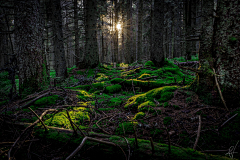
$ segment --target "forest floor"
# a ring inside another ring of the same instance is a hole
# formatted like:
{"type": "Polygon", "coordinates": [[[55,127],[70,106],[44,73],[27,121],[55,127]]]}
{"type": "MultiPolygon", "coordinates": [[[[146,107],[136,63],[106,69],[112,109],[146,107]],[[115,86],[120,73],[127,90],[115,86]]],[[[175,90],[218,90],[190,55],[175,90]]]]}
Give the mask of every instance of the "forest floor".
{"type": "MultiPolygon", "coordinates": [[[[55,79],[55,86],[43,91],[29,95],[23,99],[0,106],[0,125],[1,129],[0,133],[1,137],[0,142],[0,159],[7,159],[8,156],[18,159],[64,159],[71,155],[73,159],[98,159],[103,156],[106,159],[151,159],[189,159],[228,159],[240,157],[240,148],[238,144],[240,133],[240,108],[229,108],[231,112],[227,112],[221,104],[217,105],[213,105],[209,100],[208,95],[198,95],[193,91],[189,89],[189,85],[194,81],[195,76],[194,72],[183,70],[175,65],[178,61],[174,60],[175,64],[171,61],[167,61],[164,67],[160,68],[156,68],[151,61],[128,65],[124,64],[118,64],[116,68],[111,65],[104,64],[94,69],[90,69],[80,70],[74,67],[68,69],[69,77],[65,82],[59,82],[52,72],[52,78],[55,79]],[[80,151],[72,153],[78,146],[81,142],[84,143],[84,137],[96,138],[88,141],[95,141],[92,143],[86,141],[80,151]],[[120,146],[122,150],[103,145],[110,143],[116,144],[120,146]],[[44,133],[45,128],[36,116],[36,114],[41,117],[47,129],[44,133]],[[229,147],[234,146],[235,151],[231,150],[231,154],[229,154],[229,147]],[[179,149],[185,150],[180,154],[179,149]],[[210,154],[218,155],[220,156],[214,157],[210,154]],[[168,144],[162,149],[163,144],[168,144]],[[190,149],[195,147],[197,151],[190,149]],[[138,145],[135,140],[137,136],[138,145]],[[150,144],[153,139],[153,146],[150,144]],[[75,130],[78,135],[76,137],[75,130]]],[[[192,65],[189,67],[197,67],[197,61],[191,62],[181,62],[181,65],[192,65]]]]}

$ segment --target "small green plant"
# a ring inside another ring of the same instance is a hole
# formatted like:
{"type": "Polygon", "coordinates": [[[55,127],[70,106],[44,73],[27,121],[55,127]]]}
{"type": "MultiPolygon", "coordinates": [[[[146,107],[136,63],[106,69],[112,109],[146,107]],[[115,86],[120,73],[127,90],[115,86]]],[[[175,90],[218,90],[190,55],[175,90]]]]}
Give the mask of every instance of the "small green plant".
{"type": "Polygon", "coordinates": [[[164,104],[164,108],[168,107],[169,106],[168,102],[165,102],[164,104]]]}

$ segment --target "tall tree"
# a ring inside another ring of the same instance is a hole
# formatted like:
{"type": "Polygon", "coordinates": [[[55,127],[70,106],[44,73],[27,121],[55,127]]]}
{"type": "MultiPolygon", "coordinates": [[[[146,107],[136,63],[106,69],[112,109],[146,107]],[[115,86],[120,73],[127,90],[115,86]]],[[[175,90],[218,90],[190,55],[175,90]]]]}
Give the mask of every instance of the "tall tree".
{"type": "Polygon", "coordinates": [[[74,0],[74,22],[75,38],[75,56],[76,54],[75,64],[77,65],[80,61],[79,56],[80,58],[79,48],[80,50],[79,45],[80,36],[79,34],[78,19],[79,19],[78,16],[78,7],[77,3],[78,5],[78,0],[74,0]]]}
{"type": "Polygon", "coordinates": [[[119,5],[118,0],[115,0],[114,3],[115,18],[114,25],[115,30],[114,35],[114,62],[117,63],[118,63],[118,29],[117,27],[118,23],[118,19],[119,5]]]}
{"type": "Polygon", "coordinates": [[[53,32],[54,50],[54,68],[56,72],[56,77],[59,77],[64,79],[67,78],[67,71],[65,54],[64,47],[63,39],[62,24],[62,18],[61,9],[61,5],[59,0],[52,0],[52,9],[53,13],[52,14],[53,28],[53,32]]]}
{"type": "Polygon", "coordinates": [[[137,29],[136,44],[136,60],[138,60],[142,57],[140,57],[142,54],[142,18],[143,6],[143,2],[142,0],[138,0],[137,9],[137,29]]]}
{"type": "Polygon", "coordinates": [[[86,40],[85,49],[85,53],[83,56],[83,60],[79,65],[78,67],[81,68],[96,68],[99,63],[99,59],[98,48],[96,30],[97,12],[96,7],[97,5],[95,0],[84,0],[85,14],[85,34],[86,40]]]}
{"type": "Polygon", "coordinates": [[[40,5],[38,0],[15,0],[14,3],[15,23],[14,21],[15,27],[15,43],[16,51],[18,59],[19,75],[19,93],[23,96],[27,92],[31,93],[37,90],[42,88],[47,83],[46,76],[46,63],[44,62],[43,49],[43,23],[40,12],[40,5]]]}
{"type": "Polygon", "coordinates": [[[164,2],[158,0],[154,0],[154,4],[153,23],[153,49],[151,53],[151,61],[158,67],[162,67],[164,63],[164,59],[163,46],[163,37],[164,17],[163,10],[164,2]]]}
{"type": "Polygon", "coordinates": [[[132,0],[127,0],[127,38],[126,36],[127,40],[126,47],[127,51],[125,52],[128,52],[124,55],[126,55],[125,59],[128,64],[133,62],[134,60],[133,54],[132,51],[132,0]]]}

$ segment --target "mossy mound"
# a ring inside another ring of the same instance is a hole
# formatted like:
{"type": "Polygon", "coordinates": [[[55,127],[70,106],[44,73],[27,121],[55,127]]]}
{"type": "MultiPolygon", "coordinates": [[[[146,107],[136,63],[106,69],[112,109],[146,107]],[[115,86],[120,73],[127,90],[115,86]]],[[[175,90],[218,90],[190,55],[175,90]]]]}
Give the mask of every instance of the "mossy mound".
{"type": "Polygon", "coordinates": [[[157,81],[146,81],[134,79],[125,80],[120,78],[114,78],[116,79],[112,79],[111,82],[112,83],[114,84],[122,82],[124,85],[124,86],[128,87],[132,87],[132,83],[135,87],[140,87],[145,90],[147,89],[147,90],[159,87],[161,87],[167,85],[163,82],[157,81]]]}
{"type": "Polygon", "coordinates": [[[106,92],[109,93],[116,93],[121,91],[122,86],[118,84],[110,86],[108,86],[106,88],[106,92]]]}
{"type": "Polygon", "coordinates": [[[154,67],[154,63],[152,61],[148,61],[143,65],[145,66],[149,66],[154,67]]]}
{"type": "Polygon", "coordinates": [[[93,94],[89,94],[87,91],[83,90],[77,90],[78,93],[77,98],[79,98],[79,99],[84,101],[89,100],[92,98],[93,98],[93,94]]]}
{"type": "Polygon", "coordinates": [[[52,96],[43,97],[35,101],[34,105],[39,106],[43,106],[56,104],[56,101],[59,99],[63,99],[58,96],[60,95],[50,95],[52,96]]]}
{"type": "MultiPolygon", "coordinates": [[[[50,118],[44,122],[47,125],[55,126],[56,127],[63,127],[69,129],[73,129],[71,125],[69,120],[65,117],[68,117],[66,112],[65,110],[63,111],[58,113],[52,118],[50,118]]],[[[88,112],[89,110],[83,107],[73,107],[74,111],[69,111],[69,115],[70,115],[72,121],[79,125],[81,124],[83,120],[90,120],[89,114],[88,112]]],[[[88,127],[80,126],[83,129],[88,127]]]]}
{"type": "Polygon", "coordinates": [[[108,80],[108,76],[106,76],[106,75],[102,73],[98,73],[97,76],[96,80],[99,81],[108,80]]]}
{"type": "Polygon", "coordinates": [[[126,77],[127,75],[132,74],[136,72],[137,73],[140,71],[141,67],[134,69],[124,72],[121,73],[122,78],[123,77],[126,77]]]}
{"type": "Polygon", "coordinates": [[[149,111],[150,113],[155,112],[154,108],[153,110],[152,107],[156,107],[155,103],[151,101],[147,101],[143,103],[138,106],[138,111],[143,111],[141,112],[145,111],[149,111]]]}
{"type": "Polygon", "coordinates": [[[102,90],[104,88],[105,84],[105,82],[96,82],[98,83],[93,83],[90,85],[81,85],[74,87],[65,87],[68,89],[77,89],[88,90],[92,89],[93,90],[97,90],[95,89],[102,90]]]}
{"type": "Polygon", "coordinates": [[[109,102],[107,104],[108,107],[118,106],[118,105],[122,104],[122,100],[118,98],[111,98],[109,102]]]}
{"type": "Polygon", "coordinates": [[[128,99],[127,103],[125,104],[124,108],[129,108],[127,107],[135,108],[141,104],[150,100],[150,101],[154,101],[154,99],[161,99],[162,95],[164,95],[164,93],[169,92],[173,92],[179,87],[177,86],[164,86],[166,87],[162,87],[154,89],[153,89],[143,94],[136,95],[128,99]]]}

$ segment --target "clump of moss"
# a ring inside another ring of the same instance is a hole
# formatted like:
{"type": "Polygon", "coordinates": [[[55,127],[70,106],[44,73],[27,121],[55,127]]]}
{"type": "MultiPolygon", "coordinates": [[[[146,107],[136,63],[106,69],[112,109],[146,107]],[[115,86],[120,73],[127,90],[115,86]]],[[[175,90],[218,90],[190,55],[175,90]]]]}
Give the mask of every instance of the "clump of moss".
{"type": "Polygon", "coordinates": [[[154,63],[152,61],[148,61],[143,65],[145,66],[149,66],[154,67],[154,63]]]}
{"type": "Polygon", "coordinates": [[[97,76],[96,80],[99,81],[107,80],[108,79],[108,75],[107,77],[106,75],[102,73],[98,73],[97,76]]]}
{"type": "Polygon", "coordinates": [[[154,89],[153,89],[143,94],[136,95],[128,99],[128,100],[125,106],[123,107],[126,108],[131,107],[135,107],[141,104],[141,103],[151,100],[149,101],[154,101],[154,99],[160,99],[162,94],[166,92],[172,92],[174,91],[179,87],[175,86],[164,86],[166,87],[162,87],[154,89]]]}
{"type": "Polygon", "coordinates": [[[168,102],[165,102],[164,104],[164,108],[168,107],[169,106],[168,102]]]}
{"type": "Polygon", "coordinates": [[[121,91],[122,86],[118,84],[114,84],[116,85],[108,86],[106,88],[106,92],[111,93],[116,93],[121,91]]]}
{"type": "Polygon", "coordinates": [[[151,76],[150,74],[144,73],[145,74],[140,74],[142,75],[138,77],[138,79],[145,78],[151,76]]]}
{"type": "Polygon", "coordinates": [[[154,112],[154,108],[153,110],[152,107],[156,107],[155,103],[152,102],[152,101],[149,101],[145,102],[139,105],[138,107],[138,111],[148,111],[151,112],[149,113],[154,112]]]}
{"type": "Polygon", "coordinates": [[[173,98],[173,92],[164,92],[161,96],[161,98],[157,100],[161,103],[162,102],[165,102],[173,98]]]}
{"type": "Polygon", "coordinates": [[[136,120],[134,119],[138,120],[136,119],[143,119],[141,118],[145,117],[145,113],[143,112],[138,112],[134,117],[133,119],[136,120]]]}
{"type": "Polygon", "coordinates": [[[50,95],[52,96],[43,97],[37,100],[36,100],[34,104],[38,106],[52,105],[56,103],[56,100],[60,99],[59,95],[50,95]]]}
{"type": "Polygon", "coordinates": [[[142,87],[144,89],[149,89],[147,90],[152,89],[157,87],[161,87],[165,85],[165,83],[164,82],[154,81],[145,81],[141,80],[133,79],[124,80],[120,78],[116,78],[110,81],[114,84],[122,82],[126,87],[132,87],[132,84],[134,84],[134,86],[138,87],[142,87]]]}
{"type": "MultiPolygon", "coordinates": [[[[49,119],[44,122],[47,125],[52,125],[58,127],[63,127],[69,129],[73,129],[69,121],[66,117],[68,117],[66,111],[62,111],[62,112],[57,113],[54,117],[49,119]]],[[[83,107],[74,107],[74,111],[69,111],[69,115],[70,115],[72,121],[79,125],[84,120],[90,120],[89,114],[87,109],[83,107]]],[[[88,128],[83,126],[80,128],[88,128]]]]}
{"type": "Polygon", "coordinates": [[[81,100],[85,101],[91,99],[89,98],[93,98],[93,95],[88,93],[87,91],[83,90],[77,90],[78,92],[77,98],[79,98],[81,100]]]}
{"type": "Polygon", "coordinates": [[[122,102],[122,100],[118,98],[111,98],[111,99],[107,104],[108,107],[117,106],[121,104],[122,102]]]}

